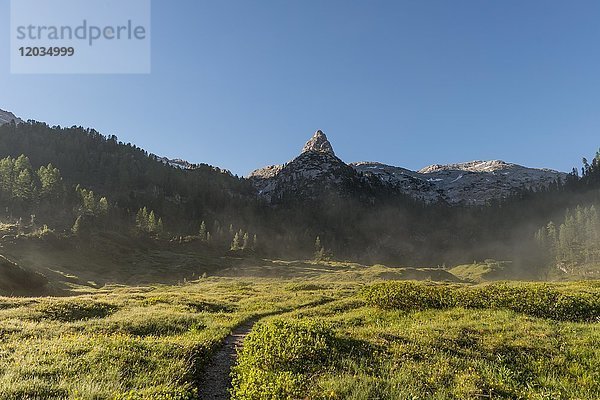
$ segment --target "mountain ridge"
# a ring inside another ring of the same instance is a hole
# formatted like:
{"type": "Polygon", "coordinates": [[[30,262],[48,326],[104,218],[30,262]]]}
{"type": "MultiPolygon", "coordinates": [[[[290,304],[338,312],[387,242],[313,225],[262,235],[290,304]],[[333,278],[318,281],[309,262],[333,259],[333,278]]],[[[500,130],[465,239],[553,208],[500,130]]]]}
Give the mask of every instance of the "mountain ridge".
{"type": "Polygon", "coordinates": [[[2,125],[6,123],[11,123],[9,122],[13,121],[16,123],[24,123],[24,121],[11,112],[0,109],[0,125],[2,125]]]}
{"type": "Polygon", "coordinates": [[[335,184],[337,179],[322,179],[326,176],[322,172],[331,167],[326,161],[321,168],[313,160],[304,168],[300,165],[302,156],[307,153],[330,155],[343,164],[350,167],[358,173],[358,181],[364,177],[377,179],[384,187],[400,194],[408,195],[414,199],[430,203],[441,201],[450,204],[482,205],[493,200],[500,200],[515,194],[521,190],[540,190],[566,178],[568,174],[550,169],[531,168],[499,160],[479,160],[445,165],[435,164],[423,168],[417,171],[378,162],[361,161],[347,164],[335,156],[332,145],[322,131],[318,130],[303,147],[300,155],[286,164],[263,167],[252,172],[247,177],[257,189],[260,195],[269,201],[286,191],[298,192],[300,188],[291,187],[291,177],[313,178],[313,185],[335,184]],[[294,172],[289,172],[289,164],[294,164],[294,172]]]}
{"type": "MultiPolygon", "coordinates": [[[[405,168],[372,161],[365,161],[346,163],[336,156],[332,145],[323,130],[317,130],[302,148],[300,155],[285,164],[267,166],[253,171],[247,177],[257,192],[257,196],[275,204],[285,198],[305,199],[315,199],[326,190],[333,190],[345,195],[353,193],[363,197],[372,197],[373,192],[382,191],[404,195],[429,203],[442,202],[454,205],[482,205],[494,200],[501,200],[517,193],[522,190],[541,190],[566,179],[568,174],[545,168],[532,168],[499,160],[479,160],[449,164],[433,164],[416,171],[405,168]]],[[[173,159],[155,156],[158,161],[175,168],[185,170],[193,170],[199,166],[182,159],[173,159]]],[[[11,112],[0,109],[0,125],[11,122],[25,123],[11,112]]]]}

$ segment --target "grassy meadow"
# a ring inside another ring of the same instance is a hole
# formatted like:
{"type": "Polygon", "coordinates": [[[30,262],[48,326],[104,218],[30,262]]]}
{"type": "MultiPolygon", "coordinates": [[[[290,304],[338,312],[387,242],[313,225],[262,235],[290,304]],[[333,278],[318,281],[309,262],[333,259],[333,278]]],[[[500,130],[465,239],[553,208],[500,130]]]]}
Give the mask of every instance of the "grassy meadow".
{"type": "Polygon", "coordinates": [[[535,283],[466,283],[448,271],[413,268],[366,267],[356,264],[270,261],[236,262],[221,272],[172,285],[106,285],[100,288],[72,283],[67,297],[0,297],[0,399],[202,399],[201,378],[206,360],[233,328],[249,320],[259,320],[248,336],[234,368],[232,399],[600,399],[600,283],[594,281],[545,284],[535,283]]]}

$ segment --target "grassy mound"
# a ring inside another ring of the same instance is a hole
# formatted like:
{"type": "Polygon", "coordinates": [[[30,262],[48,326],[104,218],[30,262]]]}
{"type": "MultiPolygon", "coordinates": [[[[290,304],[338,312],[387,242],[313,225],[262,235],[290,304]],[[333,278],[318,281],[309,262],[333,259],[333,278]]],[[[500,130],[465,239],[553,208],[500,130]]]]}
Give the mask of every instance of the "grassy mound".
{"type": "Polygon", "coordinates": [[[373,274],[375,279],[388,280],[427,280],[443,282],[443,281],[450,282],[460,282],[462,279],[447,271],[439,268],[412,268],[408,267],[400,268],[381,268],[380,266],[381,271],[378,271],[373,274]]]}
{"type": "Polygon", "coordinates": [[[465,281],[479,283],[487,281],[509,279],[518,276],[517,271],[515,271],[511,262],[490,260],[483,261],[485,262],[461,265],[455,267],[449,270],[450,273],[459,278],[465,281]]]}

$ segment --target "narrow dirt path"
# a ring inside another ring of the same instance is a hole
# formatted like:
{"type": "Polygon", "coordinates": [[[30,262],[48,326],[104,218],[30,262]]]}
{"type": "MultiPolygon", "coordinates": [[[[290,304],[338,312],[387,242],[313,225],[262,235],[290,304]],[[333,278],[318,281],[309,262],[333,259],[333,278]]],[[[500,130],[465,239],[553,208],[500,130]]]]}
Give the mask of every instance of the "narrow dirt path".
{"type": "Polygon", "coordinates": [[[237,357],[237,348],[242,346],[244,340],[254,325],[260,318],[254,318],[237,327],[225,340],[221,348],[212,356],[205,369],[204,375],[199,385],[200,397],[203,400],[226,400],[230,399],[231,377],[230,375],[231,369],[235,364],[237,357]]]}
{"type": "MultiPolygon", "coordinates": [[[[222,345],[211,357],[205,367],[203,376],[198,383],[200,399],[205,400],[230,400],[230,395],[229,390],[231,387],[231,368],[235,365],[237,358],[237,348],[241,347],[245,338],[250,332],[255,324],[266,317],[283,314],[292,311],[292,309],[285,309],[259,315],[245,322],[233,330],[231,334],[227,336],[222,345]]],[[[326,299],[313,302],[299,306],[297,309],[301,309],[321,305],[334,300],[332,299],[326,299]]]]}

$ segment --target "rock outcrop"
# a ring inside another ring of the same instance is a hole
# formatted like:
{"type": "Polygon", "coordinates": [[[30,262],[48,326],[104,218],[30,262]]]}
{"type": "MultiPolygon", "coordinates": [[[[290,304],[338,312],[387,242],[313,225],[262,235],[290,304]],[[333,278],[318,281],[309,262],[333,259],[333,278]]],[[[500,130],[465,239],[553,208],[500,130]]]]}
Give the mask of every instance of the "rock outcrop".
{"type": "Polygon", "coordinates": [[[313,136],[304,146],[301,153],[311,152],[320,153],[327,153],[335,156],[332,146],[326,136],[321,130],[317,130],[313,136]]]}

